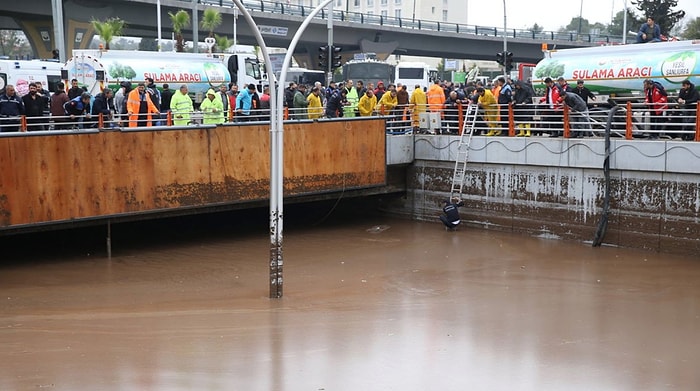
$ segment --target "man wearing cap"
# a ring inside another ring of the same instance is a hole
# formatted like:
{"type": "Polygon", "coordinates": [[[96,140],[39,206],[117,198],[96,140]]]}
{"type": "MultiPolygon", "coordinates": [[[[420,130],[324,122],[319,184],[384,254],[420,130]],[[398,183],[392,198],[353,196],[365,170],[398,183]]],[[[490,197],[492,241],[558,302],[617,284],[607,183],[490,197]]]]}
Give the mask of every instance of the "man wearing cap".
{"type": "Polygon", "coordinates": [[[242,122],[251,121],[251,111],[253,108],[253,96],[255,93],[255,85],[251,83],[239,93],[236,99],[236,120],[242,122]]]}
{"type": "Polygon", "coordinates": [[[588,99],[595,101],[596,99],[595,95],[587,88],[584,85],[584,81],[582,80],[577,80],[577,86],[574,90],[574,92],[582,98],[584,102],[588,102],[588,99]]]}

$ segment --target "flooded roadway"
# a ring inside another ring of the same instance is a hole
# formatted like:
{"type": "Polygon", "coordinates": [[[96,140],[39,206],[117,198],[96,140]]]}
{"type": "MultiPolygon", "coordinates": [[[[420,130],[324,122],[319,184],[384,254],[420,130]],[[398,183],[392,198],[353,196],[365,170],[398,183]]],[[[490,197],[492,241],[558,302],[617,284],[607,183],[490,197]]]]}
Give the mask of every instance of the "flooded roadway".
{"type": "Polygon", "coordinates": [[[329,218],[294,225],[294,217],[288,214],[285,241],[285,296],[279,300],[268,300],[268,242],[265,213],[232,214],[230,219],[257,223],[190,222],[137,224],[115,229],[113,259],[104,258],[102,227],[61,235],[52,234],[0,239],[5,252],[0,269],[0,390],[329,390],[587,390],[700,390],[700,260],[583,244],[463,228],[457,232],[445,232],[438,223],[423,223],[372,215],[351,217],[333,213],[329,218]]]}

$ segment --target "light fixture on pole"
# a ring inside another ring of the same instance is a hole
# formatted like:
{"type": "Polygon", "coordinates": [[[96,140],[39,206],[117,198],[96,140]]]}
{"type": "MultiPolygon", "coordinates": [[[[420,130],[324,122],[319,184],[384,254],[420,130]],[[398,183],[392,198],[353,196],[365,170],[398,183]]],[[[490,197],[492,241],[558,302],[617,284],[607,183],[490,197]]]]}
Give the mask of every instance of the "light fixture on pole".
{"type": "Polygon", "coordinates": [[[238,9],[234,7],[233,20],[233,53],[237,53],[237,27],[238,9]]]}
{"type": "MultiPolygon", "coordinates": [[[[503,0],[503,17],[504,21],[503,42],[503,52],[504,56],[508,53],[507,46],[507,31],[506,10],[506,0],[503,0]]],[[[504,77],[507,79],[508,76],[506,67],[504,64],[504,77]]]]}

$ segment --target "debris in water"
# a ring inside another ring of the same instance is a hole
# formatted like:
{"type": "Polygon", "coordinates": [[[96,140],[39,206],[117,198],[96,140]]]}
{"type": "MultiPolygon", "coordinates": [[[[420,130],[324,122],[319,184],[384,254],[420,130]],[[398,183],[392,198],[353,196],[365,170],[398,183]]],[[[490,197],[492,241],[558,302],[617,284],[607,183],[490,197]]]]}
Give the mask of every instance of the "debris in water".
{"type": "Polygon", "coordinates": [[[383,232],[390,228],[390,226],[386,225],[378,225],[367,229],[366,231],[374,234],[383,232]]]}

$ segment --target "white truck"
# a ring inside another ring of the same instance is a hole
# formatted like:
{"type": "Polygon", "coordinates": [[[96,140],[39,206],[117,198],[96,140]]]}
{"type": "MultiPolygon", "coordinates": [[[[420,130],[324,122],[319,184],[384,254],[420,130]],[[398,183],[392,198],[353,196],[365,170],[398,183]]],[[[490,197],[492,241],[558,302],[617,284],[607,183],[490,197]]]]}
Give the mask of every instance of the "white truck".
{"type": "Polygon", "coordinates": [[[700,88],[700,40],[688,41],[665,42],[642,44],[618,45],[545,51],[545,58],[538,63],[533,72],[533,87],[541,93],[544,91],[544,79],[548,77],[555,81],[560,77],[565,78],[570,84],[575,85],[577,80],[583,80],[587,88],[596,93],[613,97],[639,97],[643,88],[643,80],[650,79],[660,82],[669,93],[679,90],[683,80],[688,79],[700,88]]]}
{"type": "Polygon", "coordinates": [[[195,103],[199,103],[205,98],[206,92],[210,87],[218,90],[219,86],[233,81],[241,87],[253,83],[258,91],[262,92],[263,80],[259,61],[253,53],[219,54],[159,52],[110,50],[75,50],[61,70],[61,77],[70,85],[70,79],[77,79],[79,84],[92,94],[96,94],[106,87],[117,89],[120,82],[129,81],[133,83],[144,82],[146,78],[152,78],[159,88],[165,83],[169,84],[171,89],[176,90],[181,84],[186,84],[195,103]]]}
{"type": "Polygon", "coordinates": [[[420,62],[400,62],[396,65],[395,72],[395,83],[405,85],[409,94],[412,93],[416,85],[419,85],[424,88],[428,88],[434,76],[432,76],[431,67],[424,63],[420,62]]]}
{"type": "Polygon", "coordinates": [[[0,90],[4,90],[6,85],[14,85],[19,97],[28,93],[30,83],[40,82],[45,90],[55,92],[57,83],[61,81],[61,70],[62,64],[55,61],[47,60],[0,60],[0,90]]]}

